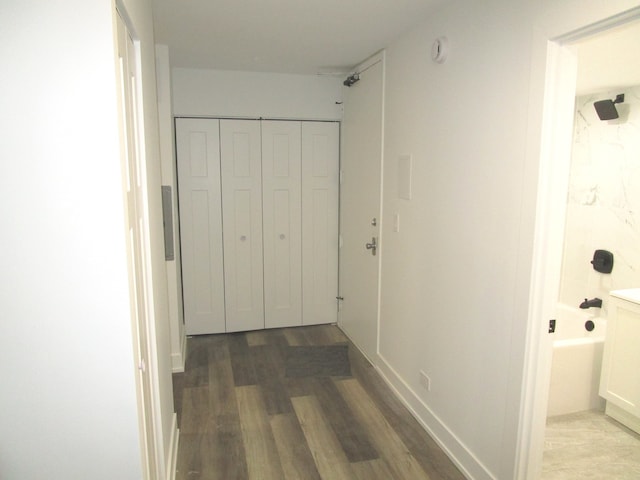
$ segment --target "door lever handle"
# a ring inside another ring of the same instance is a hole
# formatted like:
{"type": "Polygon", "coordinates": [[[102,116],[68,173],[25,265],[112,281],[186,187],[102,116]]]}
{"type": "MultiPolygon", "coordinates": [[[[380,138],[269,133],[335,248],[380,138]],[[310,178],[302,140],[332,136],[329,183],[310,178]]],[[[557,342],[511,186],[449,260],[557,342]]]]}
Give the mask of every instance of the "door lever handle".
{"type": "Polygon", "coordinates": [[[371,250],[372,255],[375,256],[376,254],[377,246],[376,237],[372,237],[372,239],[371,243],[366,243],[365,248],[371,250]]]}

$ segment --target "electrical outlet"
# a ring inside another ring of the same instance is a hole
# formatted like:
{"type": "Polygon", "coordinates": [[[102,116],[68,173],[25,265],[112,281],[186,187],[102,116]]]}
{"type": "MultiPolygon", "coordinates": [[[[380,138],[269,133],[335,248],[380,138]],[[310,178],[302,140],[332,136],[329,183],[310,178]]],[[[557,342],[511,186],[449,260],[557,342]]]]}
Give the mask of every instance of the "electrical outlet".
{"type": "Polygon", "coordinates": [[[430,391],[430,386],[431,382],[429,377],[425,372],[421,370],[420,373],[420,384],[426,391],[430,391]]]}

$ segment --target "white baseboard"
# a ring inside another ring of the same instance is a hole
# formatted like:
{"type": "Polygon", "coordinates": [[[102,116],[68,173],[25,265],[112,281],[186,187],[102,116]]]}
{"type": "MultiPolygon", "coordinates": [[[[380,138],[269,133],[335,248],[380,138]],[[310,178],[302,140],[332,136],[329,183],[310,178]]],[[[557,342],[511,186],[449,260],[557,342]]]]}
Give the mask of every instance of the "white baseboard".
{"type": "Polygon", "coordinates": [[[393,368],[382,355],[378,354],[379,361],[375,367],[387,384],[415,418],[466,477],[471,480],[497,480],[491,473],[450,429],[429,408],[393,368]]]}
{"type": "Polygon", "coordinates": [[[179,430],[177,427],[177,415],[175,412],[173,415],[171,431],[171,435],[167,463],[167,467],[166,471],[168,480],[175,480],[176,476],[177,462],[178,449],[179,443],[179,430]]]}
{"type": "Polygon", "coordinates": [[[186,353],[186,335],[183,334],[180,348],[180,352],[175,352],[171,354],[172,368],[172,373],[183,373],[185,369],[186,353]]]}

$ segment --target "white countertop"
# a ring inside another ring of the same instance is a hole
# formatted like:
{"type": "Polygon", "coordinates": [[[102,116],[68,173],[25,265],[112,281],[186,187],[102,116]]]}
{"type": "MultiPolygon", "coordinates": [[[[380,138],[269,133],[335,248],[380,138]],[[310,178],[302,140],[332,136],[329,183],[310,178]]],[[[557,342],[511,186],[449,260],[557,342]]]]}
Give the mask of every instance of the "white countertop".
{"type": "Polygon", "coordinates": [[[635,303],[640,304],[640,288],[634,288],[632,289],[626,289],[610,291],[610,295],[615,297],[629,301],[635,303]]]}

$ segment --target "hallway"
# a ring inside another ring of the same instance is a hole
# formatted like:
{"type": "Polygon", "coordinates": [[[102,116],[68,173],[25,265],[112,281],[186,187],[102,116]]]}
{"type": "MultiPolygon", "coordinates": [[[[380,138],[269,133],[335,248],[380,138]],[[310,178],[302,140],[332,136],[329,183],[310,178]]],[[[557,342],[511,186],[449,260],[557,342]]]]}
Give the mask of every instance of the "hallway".
{"type": "Polygon", "coordinates": [[[335,325],[323,325],[228,334],[189,337],[185,373],[174,375],[174,398],[179,417],[180,439],[177,480],[285,479],[318,480],[364,479],[373,480],[463,479],[464,477],[397,399],[371,365],[335,325]],[[299,354],[321,355],[309,362],[299,354]],[[347,349],[344,361],[335,360],[347,349]]]}

